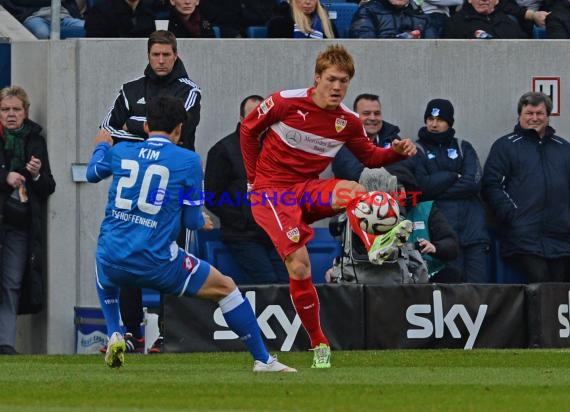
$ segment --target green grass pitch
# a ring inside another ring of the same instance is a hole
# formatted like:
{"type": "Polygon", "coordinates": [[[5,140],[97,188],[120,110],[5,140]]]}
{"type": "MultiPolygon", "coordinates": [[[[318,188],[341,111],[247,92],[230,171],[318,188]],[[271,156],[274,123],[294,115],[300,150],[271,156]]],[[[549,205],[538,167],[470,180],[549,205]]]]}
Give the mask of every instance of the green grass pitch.
{"type": "Polygon", "coordinates": [[[334,351],[331,370],[314,370],[310,368],[312,356],[310,352],[281,353],[278,359],[300,370],[295,374],[255,374],[251,372],[252,362],[246,352],[143,355],[127,355],[125,367],[116,370],[105,367],[102,355],[0,356],[0,411],[99,411],[103,412],[126,411],[243,411],[248,410],[271,411],[563,411],[570,410],[570,350],[412,350],[400,351],[334,351]]]}

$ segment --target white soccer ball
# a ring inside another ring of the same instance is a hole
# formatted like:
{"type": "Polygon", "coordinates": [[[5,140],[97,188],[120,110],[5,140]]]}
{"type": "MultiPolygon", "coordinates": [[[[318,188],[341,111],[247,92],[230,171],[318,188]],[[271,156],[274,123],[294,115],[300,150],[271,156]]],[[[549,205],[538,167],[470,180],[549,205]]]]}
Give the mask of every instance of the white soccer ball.
{"type": "Polygon", "coordinates": [[[353,213],[357,220],[360,228],[369,234],[378,235],[385,233],[392,229],[399,222],[399,208],[398,204],[389,194],[380,191],[365,193],[359,201],[353,213]]]}

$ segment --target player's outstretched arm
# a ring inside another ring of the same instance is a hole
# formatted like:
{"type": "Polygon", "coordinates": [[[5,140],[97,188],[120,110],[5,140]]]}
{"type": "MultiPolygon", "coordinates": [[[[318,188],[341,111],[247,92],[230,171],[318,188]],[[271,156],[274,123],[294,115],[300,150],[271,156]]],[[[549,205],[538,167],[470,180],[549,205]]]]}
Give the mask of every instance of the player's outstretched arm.
{"type": "Polygon", "coordinates": [[[113,141],[109,132],[103,129],[100,129],[94,141],[96,147],[87,168],[86,177],[89,182],[96,183],[104,179],[112,174],[110,166],[110,162],[106,155],[111,148],[113,141]]]}
{"type": "Polygon", "coordinates": [[[402,155],[410,157],[415,155],[417,151],[415,144],[409,139],[405,139],[397,140],[397,139],[392,142],[392,147],[395,152],[402,155]]]}

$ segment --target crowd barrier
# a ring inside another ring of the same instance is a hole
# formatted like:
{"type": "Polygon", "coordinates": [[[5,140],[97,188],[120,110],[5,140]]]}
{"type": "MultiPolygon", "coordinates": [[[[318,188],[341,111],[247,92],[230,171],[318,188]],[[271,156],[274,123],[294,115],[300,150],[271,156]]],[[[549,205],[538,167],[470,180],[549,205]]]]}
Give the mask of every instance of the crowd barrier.
{"type": "MultiPolygon", "coordinates": [[[[322,326],[331,343],[332,348],[337,350],[458,348],[467,349],[490,348],[562,348],[570,346],[570,284],[492,285],[466,284],[449,285],[441,284],[386,286],[324,284],[316,286],[321,304],[322,326]]],[[[187,352],[232,351],[244,349],[236,335],[228,329],[220,310],[215,303],[195,298],[178,298],[170,296],[164,298],[164,326],[165,352],[187,352]]],[[[287,285],[255,286],[241,288],[253,308],[268,348],[275,351],[295,351],[309,349],[309,340],[292,305],[287,285]]]]}

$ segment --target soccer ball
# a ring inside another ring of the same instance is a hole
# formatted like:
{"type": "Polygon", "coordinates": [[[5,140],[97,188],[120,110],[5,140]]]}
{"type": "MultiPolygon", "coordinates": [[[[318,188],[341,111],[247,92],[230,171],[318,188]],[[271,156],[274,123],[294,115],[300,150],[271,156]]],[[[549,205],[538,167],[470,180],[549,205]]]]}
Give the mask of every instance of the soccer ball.
{"type": "Polygon", "coordinates": [[[373,235],[379,235],[387,232],[395,226],[399,220],[399,208],[398,204],[389,194],[379,191],[366,193],[361,197],[353,213],[357,220],[359,227],[366,232],[373,235]]]}

